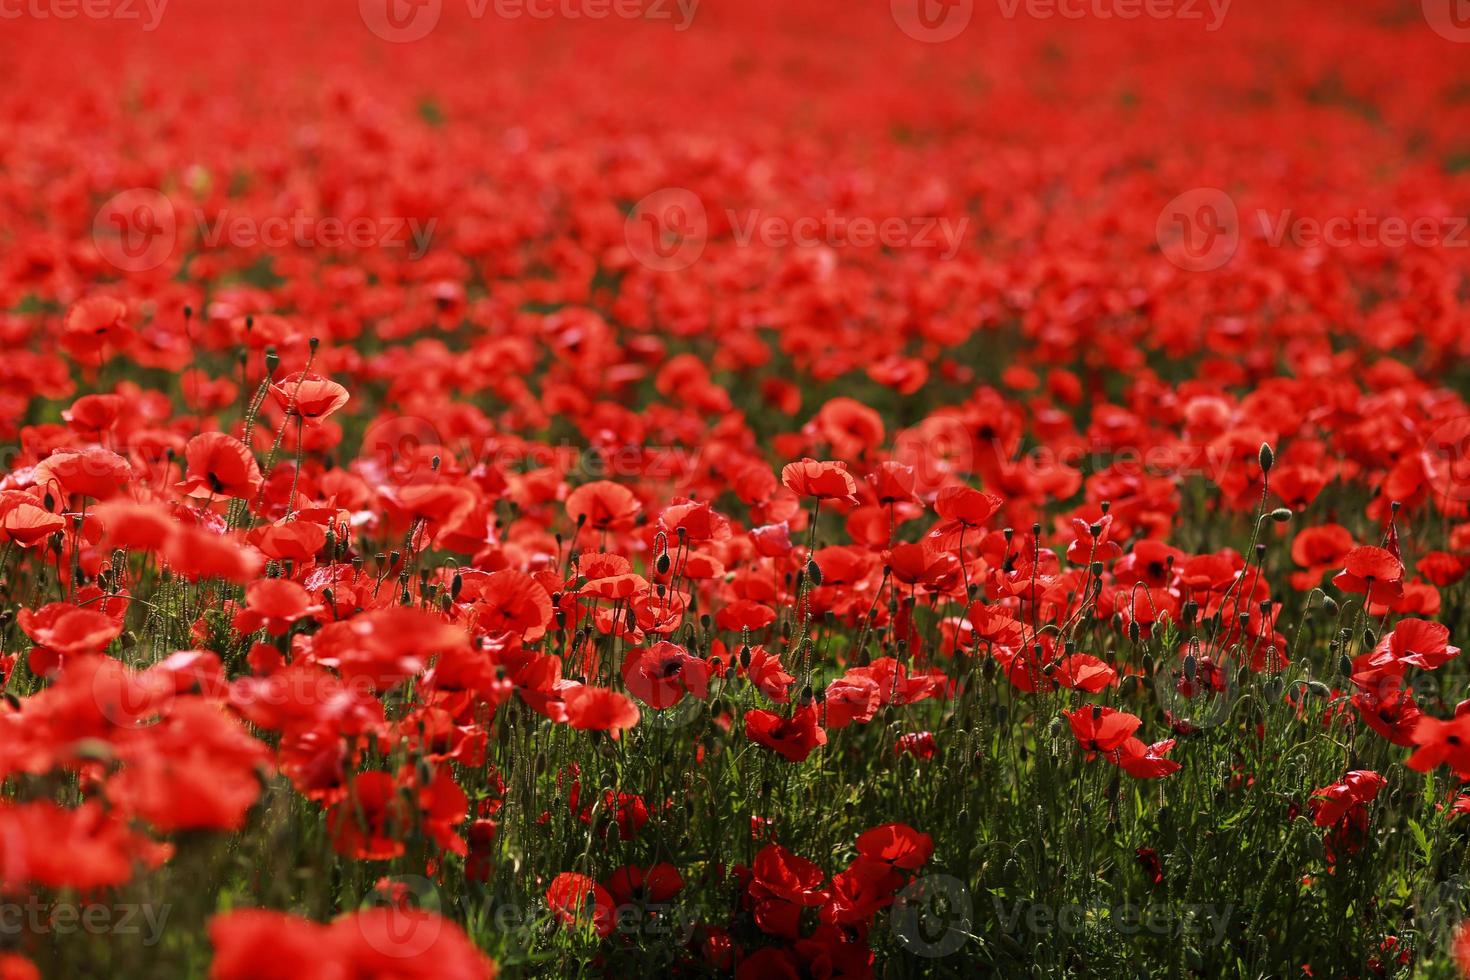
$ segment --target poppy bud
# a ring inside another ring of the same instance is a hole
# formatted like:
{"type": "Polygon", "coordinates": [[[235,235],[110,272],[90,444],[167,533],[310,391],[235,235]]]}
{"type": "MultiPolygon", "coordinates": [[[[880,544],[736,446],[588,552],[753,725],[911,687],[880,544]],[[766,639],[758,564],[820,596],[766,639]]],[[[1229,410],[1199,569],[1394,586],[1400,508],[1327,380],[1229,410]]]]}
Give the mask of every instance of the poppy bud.
{"type": "Polygon", "coordinates": [[[1183,666],[1183,672],[1186,679],[1192,683],[1196,677],[1197,669],[1197,661],[1192,652],[1184,657],[1183,666]]]}
{"type": "Polygon", "coordinates": [[[814,559],[809,559],[806,568],[806,574],[814,586],[820,586],[822,583],[822,574],[820,566],[816,563],[814,559]]]}
{"type": "Polygon", "coordinates": [[[1340,609],[1338,603],[1331,596],[1324,593],[1322,597],[1322,606],[1329,616],[1335,617],[1339,613],[1340,609]]]}
{"type": "Polygon", "coordinates": [[[1138,621],[1131,621],[1128,626],[1128,635],[1131,642],[1138,643],[1141,635],[1141,629],[1138,621]]]}
{"type": "Polygon", "coordinates": [[[335,596],[333,590],[329,587],[327,587],[322,589],[322,596],[325,602],[329,605],[335,605],[335,596]]]}
{"type": "Polygon", "coordinates": [[[1346,677],[1351,675],[1353,671],[1353,666],[1351,658],[1345,654],[1340,657],[1339,664],[1339,673],[1346,677]]]}
{"type": "Polygon", "coordinates": [[[1364,627],[1363,636],[1365,646],[1371,648],[1377,646],[1376,632],[1370,627],[1364,627]]]}
{"type": "Polygon", "coordinates": [[[659,555],[656,561],[656,570],[659,575],[664,575],[668,573],[671,565],[671,559],[666,551],[659,555]]]}
{"type": "Polygon", "coordinates": [[[1263,473],[1269,473],[1274,463],[1274,453],[1269,444],[1263,442],[1259,451],[1259,462],[1263,473]]]}
{"type": "Polygon", "coordinates": [[[1292,519],[1292,512],[1287,508],[1284,507],[1273,510],[1269,515],[1272,520],[1278,523],[1285,523],[1292,519]]]}
{"type": "Polygon", "coordinates": [[[1093,561],[1090,566],[1090,571],[1093,576],[1099,577],[1103,574],[1104,566],[1102,562],[1098,561],[1093,561]]]}
{"type": "MultiPolygon", "coordinates": [[[[264,360],[268,375],[274,372],[279,363],[279,357],[274,347],[267,347],[264,360]]],[[[247,330],[249,322],[247,320],[247,330]]]]}

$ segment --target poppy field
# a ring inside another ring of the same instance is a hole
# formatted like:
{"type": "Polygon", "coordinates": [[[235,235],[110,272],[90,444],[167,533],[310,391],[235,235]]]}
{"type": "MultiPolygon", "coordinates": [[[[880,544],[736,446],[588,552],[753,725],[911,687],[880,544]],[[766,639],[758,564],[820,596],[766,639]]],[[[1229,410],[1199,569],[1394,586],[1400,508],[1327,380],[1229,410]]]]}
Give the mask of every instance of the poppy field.
{"type": "Polygon", "coordinates": [[[1460,0],[848,0],[14,0],[0,14],[0,566],[0,980],[77,977],[326,980],[559,977],[1460,978],[1470,965],[1470,504],[1470,24],[1460,0]]]}

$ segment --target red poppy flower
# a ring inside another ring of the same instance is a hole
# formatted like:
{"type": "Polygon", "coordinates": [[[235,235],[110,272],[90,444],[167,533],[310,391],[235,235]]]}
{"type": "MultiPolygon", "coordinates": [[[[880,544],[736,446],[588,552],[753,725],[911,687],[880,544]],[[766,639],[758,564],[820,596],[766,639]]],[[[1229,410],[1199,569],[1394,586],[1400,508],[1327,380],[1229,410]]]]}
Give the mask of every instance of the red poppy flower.
{"type": "Polygon", "coordinates": [[[633,648],[625,656],[622,672],[625,686],[630,693],[651,707],[661,710],[677,704],[688,693],[701,700],[708,695],[709,666],[707,662],[691,655],[682,647],[669,642],[658,642],[647,648],[633,648]]]}
{"type": "Polygon", "coordinates": [[[1107,707],[1094,705],[1089,707],[1085,705],[1066,714],[1075,737],[1087,753],[1110,752],[1118,748],[1141,726],[1141,720],[1136,716],[1107,707]]]}
{"type": "Polygon", "coordinates": [[[280,578],[259,580],[251,583],[246,587],[246,608],[237,613],[234,619],[235,628],[244,635],[263,628],[273,635],[280,635],[289,631],[294,623],[315,613],[319,607],[313,606],[310,593],[296,582],[280,578]]]}
{"type": "Polygon", "coordinates": [[[546,891],[546,900],[559,921],[568,926],[581,927],[591,925],[600,937],[610,936],[614,927],[614,902],[607,890],[585,875],[572,872],[564,872],[555,877],[546,891]]]}
{"type": "Polygon", "coordinates": [[[745,716],[745,729],[746,737],[759,744],[778,753],[790,762],[803,762],[816,747],[827,744],[827,733],[819,726],[816,709],[810,705],[798,708],[789,718],[759,709],[748,711],[745,716]]]}
{"type": "Polygon", "coordinates": [[[62,656],[77,656],[100,653],[122,633],[123,624],[119,620],[92,609],[78,607],[68,603],[56,602],[47,605],[36,611],[24,608],[19,611],[17,620],[21,628],[36,644],[62,656]]]}
{"type": "Polygon", "coordinates": [[[1320,827],[1327,827],[1341,822],[1352,809],[1364,806],[1373,800],[1386,783],[1385,778],[1376,772],[1359,770],[1348,772],[1344,778],[1338,782],[1314,791],[1310,804],[1315,824],[1320,827]]]}
{"type": "Polygon", "coordinates": [[[127,338],[127,306],[116,298],[100,296],[86,298],[75,304],[67,313],[63,323],[62,343],[69,352],[80,359],[90,357],[95,358],[104,345],[120,345],[127,338]]]}
{"type": "Polygon", "coordinates": [[[350,395],[342,385],[314,373],[297,372],[271,384],[270,392],[275,404],[288,414],[314,424],[319,423],[348,403],[350,395]]]}
{"type": "Polygon", "coordinates": [[[207,432],[194,437],[188,443],[185,452],[187,467],[184,480],[176,486],[188,495],[250,499],[258,493],[262,482],[261,472],[253,454],[239,440],[220,432],[207,432]]]}
{"type": "Polygon", "coordinates": [[[860,834],[855,845],[860,856],[876,861],[882,861],[906,870],[916,870],[928,861],[935,847],[931,836],[902,823],[889,823],[868,830],[860,834]]]}
{"type": "Polygon", "coordinates": [[[1371,603],[1392,603],[1403,595],[1403,564],[1385,549],[1369,546],[1361,546],[1350,550],[1343,560],[1344,568],[1333,580],[1334,585],[1346,592],[1365,594],[1371,603]]]}
{"type": "Polygon", "coordinates": [[[629,698],[615,691],[571,682],[564,682],[558,693],[564,702],[567,722],[575,729],[583,730],[616,731],[632,727],[637,724],[640,714],[638,708],[629,698]]]}
{"type": "Polygon", "coordinates": [[[1463,779],[1470,779],[1470,712],[1445,721],[1426,716],[1420,718],[1413,735],[1413,743],[1418,749],[1405,761],[1409,767],[1421,772],[1433,769],[1447,763],[1457,776],[1463,779]]]}
{"type": "Polygon", "coordinates": [[[0,980],[41,980],[41,976],[36,966],[29,960],[17,954],[5,953],[0,953],[0,980]]]}
{"type": "Polygon", "coordinates": [[[1169,739],[1149,745],[1134,737],[1129,737],[1118,746],[1115,763],[1132,777],[1144,779],[1161,778],[1181,768],[1180,763],[1165,757],[1175,743],[1175,739],[1169,739]]]}
{"type": "Polygon", "coordinates": [[[802,908],[820,906],[828,897],[822,886],[825,875],[818,866],[777,844],[768,844],[757,853],[751,869],[751,879],[747,889],[747,899],[758,927],[768,933],[794,940],[799,936],[798,928],[802,908]]]}
{"type": "Polygon", "coordinates": [[[132,469],[126,459],[101,447],[89,447],[82,449],[62,449],[50,455],[35,467],[34,478],[36,485],[50,492],[59,492],[58,496],[77,494],[104,501],[120,492],[133,477],[132,469]]]}
{"type": "Polygon", "coordinates": [[[677,869],[671,863],[661,862],[645,868],[634,865],[627,865],[613,872],[603,883],[605,888],[612,898],[614,906],[619,908],[636,903],[665,904],[676,896],[684,887],[684,882],[677,869]]]}
{"type": "Polygon", "coordinates": [[[266,557],[280,561],[307,562],[319,553],[326,543],[327,531],[320,525],[307,520],[293,520],[288,522],[264,525],[251,532],[247,537],[266,557]]]}
{"type": "Polygon", "coordinates": [[[13,542],[24,548],[30,548],[43,543],[52,535],[63,530],[66,526],[65,519],[41,507],[35,498],[18,491],[0,491],[0,540],[13,542]]]}
{"type": "Polygon", "coordinates": [[[552,604],[546,589],[532,577],[522,572],[507,569],[490,573],[476,588],[475,601],[475,624],[491,636],[508,633],[516,635],[528,643],[542,638],[553,614],[552,604]]]}
{"type": "Polygon", "coordinates": [[[798,495],[823,499],[838,499],[856,503],[856,484],[844,463],[833,461],[820,462],[809,458],[787,464],[782,470],[781,481],[785,487],[798,495]]]}
{"type": "Polygon", "coordinates": [[[565,510],[574,523],[584,523],[598,531],[624,528],[630,526],[640,507],[638,500],[628,487],[609,481],[594,481],[577,487],[568,497],[565,510]]]}

